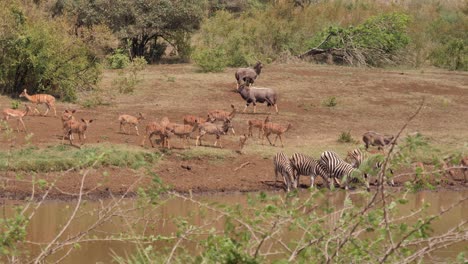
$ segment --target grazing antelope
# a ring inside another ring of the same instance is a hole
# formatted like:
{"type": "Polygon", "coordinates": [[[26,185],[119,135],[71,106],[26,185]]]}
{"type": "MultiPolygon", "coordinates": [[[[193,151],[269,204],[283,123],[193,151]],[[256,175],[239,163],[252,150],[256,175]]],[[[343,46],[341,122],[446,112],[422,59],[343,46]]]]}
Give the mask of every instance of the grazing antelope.
{"type": "Polygon", "coordinates": [[[140,121],[145,119],[145,118],[141,112],[139,112],[137,117],[125,114],[119,116],[118,121],[119,119],[120,125],[120,132],[128,133],[125,130],[125,126],[126,124],[131,125],[133,125],[136,131],[136,133],[139,137],[140,133],[139,135],[138,125],[140,121]]]}
{"type": "Polygon", "coordinates": [[[275,123],[267,123],[264,125],[264,129],[262,141],[262,146],[265,137],[267,138],[270,144],[271,145],[275,145],[278,138],[280,139],[283,148],[284,146],[282,140],[282,135],[290,129],[292,128],[292,124],[289,123],[287,126],[275,123]],[[274,144],[272,144],[269,138],[270,133],[271,134],[276,134],[276,136],[274,144]]]}
{"type": "MultiPolygon", "coordinates": [[[[231,104],[232,111],[230,112],[229,112],[222,110],[213,110],[209,112],[208,113],[207,121],[208,120],[211,122],[220,121],[224,122],[229,119],[231,122],[233,118],[234,118],[237,111],[237,110],[234,105],[231,104]]],[[[232,132],[235,136],[235,132],[233,126],[232,128],[232,132]]]]}
{"type": "MultiPolygon", "coordinates": [[[[189,142],[188,138],[193,134],[191,133],[195,132],[198,128],[198,123],[194,123],[196,124],[194,126],[179,124],[171,123],[166,126],[166,130],[168,130],[175,135],[182,139],[186,139],[185,140],[188,144],[189,142]]],[[[185,149],[185,144],[184,147],[185,149]]]]}
{"type": "Polygon", "coordinates": [[[22,111],[14,109],[7,108],[3,109],[3,119],[6,121],[10,119],[11,118],[16,118],[17,120],[17,130],[19,133],[19,123],[21,123],[23,127],[25,132],[26,132],[26,128],[22,118],[27,115],[30,111],[32,111],[31,107],[29,105],[25,105],[25,111],[22,111]]]}
{"type": "MultiPolygon", "coordinates": [[[[221,135],[226,134],[232,126],[232,125],[229,119],[227,119],[227,120],[222,123],[224,124],[215,124],[207,122],[199,125],[199,134],[197,137],[196,142],[196,146],[201,145],[202,143],[201,139],[205,134],[209,134],[216,135],[216,140],[214,144],[214,146],[216,146],[218,141],[219,140],[221,135]]],[[[222,149],[222,146],[220,142],[220,146],[222,149]]]]}
{"type": "Polygon", "coordinates": [[[252,103],[254,107],[254,113],[256,113],[256,103],[264,103],[266,102],[269,110],[271,106],[274,106],[277,114],[278,114],[278,108],[277,104],[278,96],[276,92],[273,89],[269,88],[250,87],[243,84],[238,88],[238,92],[241,96],[246,102],[246,105],[243,111],[244,114],[248,106],[252,103]]]}
{"type": "Polygon", "coordinates": [[[66,122],[66,128],[67,132],[66,133],[69,139],[71,145],[73,145],[72,139],[73,141],[72,135],[73,133],[78,134],[79,139],[81,143],[81,145],[83,145],[86,138],[86,133],[87,129],[94,120],[92,119],[89,120],[81,119],[81,122],[75,120],[71,120],[66,122]]]}
{"type": "Polygon", "coordinates": [[[150,141],[152,148],[154,148],[154,143],[153,145],[152,137],[155,135],[159,135],[161,140],[161,144],[163,148],[166,147],[170,150],[170,146],[168,138],[172,136],[172,133],[160,124],[161,123],[155,122],[151,122],[147,124],[146,129],[146,133],[143,137],[143,139],[140,146],[144,147],[146,138],[150,141]]]}
{"type": "Polygon", "coordinates": [[[253,136],[253,128],[255,127],[259,129],[258,138],[261,138],[263,134],[265,124],[269,122],[270,120],[270,115],[266,115],[268,116],[264,119],[266,120],[253,119],[248,121],[249,130],[248,131],[248,136],[253,136]]]}
{"type": "Polygon", "coordinates": [[[185,125],[189,125],[194,126],[196,123],[201,124],[202,124],[208,121],[208,119],[205,119],[197,116],[191,115],[188,115],[184,116],[184,123],[185,125]]]}
{"type": "Polygon", "coordinates": [[[373,131],[369,131],[363,134],[363,141],[365,145],[366,150],[368,149],[369,145],[376,146],[377,146],[380,151],[384,146],[391,144],[394,139],[394,136],[383,135],[373,131]]]}
{"type": "Polygon", "coordinates": [[[35,104],[34,112],[38,112],[40,114],[40,110],[37,110],[37,105],[40,104],[46,104],[47,108],[46,113],[45,111],[44,116],[46,116],[52,107],[54,111],[54,115],[57,116],[56,114],[55,101],[56,100],[54,96],[47,94],[40,94],[30,95],[27,93],[27,89],[24,89],[22,93],[18,96],[20,97],[24,97],[32,103],[35,104]]]}
{"type": "Polygon", "coordinates": [[[260,61],[256,61],[258,62],[251,68],[240,68],[236,70],[235,76],[237,83],[237,89],[239,89],[239,87],[242,81],[248,85],[251,85],[260,74],[263,67],[263,65],[260,61]]]}

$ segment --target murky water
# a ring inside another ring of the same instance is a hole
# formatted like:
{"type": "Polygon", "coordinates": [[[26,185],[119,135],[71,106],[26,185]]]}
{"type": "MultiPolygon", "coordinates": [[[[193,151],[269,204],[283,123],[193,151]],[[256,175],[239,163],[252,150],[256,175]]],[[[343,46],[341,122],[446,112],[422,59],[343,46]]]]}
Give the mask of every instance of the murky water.
{"type": "MultiPolygon", "coordinates": [[[[204,218],[200,215],[205,213],[200,211],[199,207],[191,202],[180,199],[172,199],[153,212],[132,211],[127,213],[137,216],[157,216],[158,221],[138,221],[137,225],[132,225],[131,221],[125,221],[121,218],[115,217],[98,228],[99,232],[94,233],[101,238],[124,231],[134,230],[135,234],[143,231],[166,236],[170,236],[178,229],[172,220],[181,216],[185,217],[190,216],[194,225],[204,225],[204,218]]],[[[69,217],[72,213],[76,202],[49,201],[44,203],[36,213],[28,228],[27,241],[35,243],[43,243],[51,241],[67,222],[69,217]]],[[[111,263],[113,253],[122,256],[134,253],[135,245],[118,241],[104,241],[81,243],[62,263],[111,263]]],[[[399,213],[405,215],[421,207],[425,203],[431,203],[427,214],[436,214],[463,198],[468,196],[468,191],[459,191],[420,192],[415,194],[409,194],[406,198],[410,201],[406,204],[401,206],[399,213]]],[[[76,234],[90,226],[99,217],[98,210],[110,202],[85,202],[63,237],[66,237],[71,234],[76,234]]],[[[433,228],[437,234],[457,225],[460,221],[468,219],[468,202],[465,201],[450,211],[440,220],[434,223],[433,228]]],[[[229,194],[231,195],[197,197],[197,199],[206,202],[233,204],[244,204],[248,201],[246,194],[229,194]]],[[[462,250],[466,250],[468,245],[459,244],[439,251],[435,254],[437,258],[453,258],[462,250]]],[[[343,207],[345,192],[338,192],[326,201],[338,209],[343,207]]],[[[124,201],[120,207],[128,210],[136,205],[136,200],[129,199],[124,201]]],[[[33,255],[37,255],[38,247],[28,242],[24,247],[33,255]]],[[[13,205],[9,202],[4,208],[3,214],[9,216],[12,212],[13,205]]],[[[356,195],[352,200],[358,205],[365,202],[362,198],[356,195]]],[[[212,222],[213,227],[222,228],[222,221],[212,222]]],[[[329,222],[334,222],[333,215],[329,222]]]]}

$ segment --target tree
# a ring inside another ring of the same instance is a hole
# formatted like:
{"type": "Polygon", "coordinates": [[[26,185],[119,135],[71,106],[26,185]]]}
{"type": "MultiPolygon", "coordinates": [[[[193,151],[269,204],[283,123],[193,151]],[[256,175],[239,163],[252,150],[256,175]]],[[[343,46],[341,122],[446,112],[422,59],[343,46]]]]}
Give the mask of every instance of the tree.
{"type": "Polygon", "coordinates": [[[180,53],[182,48],[187,48],[188,37],[180,37],[197,29],[203,16],[203,2],[195,0],[141,0],[137,1],[129,0],[114,1],[102,0],[91,1],[89,0],[61,0],[56,2],[54,14],[62,14],[64,9],[72,13],[76,18],[75,26],[78,28],[83,27],[92,27],[101,24],[106,24],[121,41],[121,43],[129,48],[131,57],[144,56],[151,58],[151,54],[154,54],[155,49],[160,49],[161,41],[169,43],[180,53]]]}

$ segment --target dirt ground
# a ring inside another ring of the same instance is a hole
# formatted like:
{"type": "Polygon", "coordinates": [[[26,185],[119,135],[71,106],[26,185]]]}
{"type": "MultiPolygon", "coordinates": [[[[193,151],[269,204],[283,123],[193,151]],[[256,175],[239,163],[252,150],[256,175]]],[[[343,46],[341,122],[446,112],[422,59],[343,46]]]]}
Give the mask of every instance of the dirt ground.
{"type": "MultiPolygon", "coordinates": [[[[195,147],[193,138],[190,149],[184,149],[182,140],[174,138],[171,142],[174,147],[171,151],[163,151],[163,158],[152,169],[163,181],[177,191],[184,192],[205,193],[238,191],[281,190],[281,182],[274,179],[272,157],[276,152],[283,151],[289,155],[298,151],[316,157],[325,150],[333,150],[342,155],[361,144],[360,139],[364,132],[372,130],[387,134],[396,134],[424,98],[425,103],[421,112],[403,133],[403,137],[410,133],[420,132],[447,153],[451,151],[468,151],[468,73],[443,71],[438,69],[410,70],[367,69],[306,64],[267,65],[254,85],[261,87],[272,87],[279,92],[279,115],[272,114],[272,122],[284,124],[292,123],[293,128],[285,134],[284,146],[270,146],[266,140],[263,146],[258,138],[250,138],[241,154],[238,145],[239,135],[247,133],[247,120],[255,118],[264,119],[268,111],[265,105],[257,106],[257,114],[253,114],[251,105],[245,113],[238,113],[233,121],[237,134],[222,136],[223,149],[207,146],[214,142],[213,136],[205,137],[205,146],[195,147]],[[337,139],[341,133],[349,131],[358,143],[338,144],[337,139]],[[337,105],[333,107],[324,106],[324,101],[335,96],[337,105]]],[[[139,126],[142,135],[146,123],[167,116],[173,122],[181,123],[185,114],[205,116],[209,110],[218,109],[229,111],[232,103],[241,112],[245,104],[240,95],[235,92],[234,69],[227,69],[221,73],[198,73],[192,64],[151,65],[139,76],[143,79],[132,94],[119,94],[111,82],[118,74],[114,71],[106,71],[100,84],[100,93],[80,94],[80,103],[99,96],[105,104],[87,109],[79,104],[57,103],[57,115],[67,108],[77,109],[76,118],[96,119],[88,129],[86,145],[108,142],[114,144],[139,145],[142,138],[129,128],[130,134],[119,133],[118,116],[123,113],[135,115],[140,111],[147,117],[139,126]]],[[[0,172],[3,188],[0,192],[1,197],[24,199],[31,194],[31,187],[27,180],[34,175],[49,181],[57,179],[56,188],[49,193],[51,198],[73,197],[80,185],[80,170],[66,173],[42,173],[20,172],[25,176],[18,179],[18,172],[0,172]]],[[[90,171],[85,182],[85,190],[90,198],[121,194],[131,186],[130,193],[152,182],[146,177],[132,185],[144,173],[127,168],[105,167],[90,171]]],[[[33,133],[29,144],[44,148],[51,145],[61,144],[62,131],[60,118],[56,118],[48,116],[26,116],[25,121],[29,133],[33,133]]],[[[26,133],[14,131],[14,139],[0,138],[0,149],[20,148],[27,143],[25,139],[26,133]]],[[[455,178],[445,177],[440,186],[452,188],[466,188],[462,173],[457,172],[455,178]]],[[[10,107],[12,98],[1,96],[0,107],[10,107]]],[[[301,187],[307,187],[310,181],[302,176],[301,187]]],[[[401,187],[407,178],[397,178],[397,185],[401,187]]],[[[151,149],[147,141],[145,151],[159,151],[151,149]]],[[[12,127],[16,127],[16,121],[9,121],[12,127]]],[[[45,105],[38,108],[44,112],[45,105]]],[[[36,190],[36,195],[41,194],[41,190],[36,190]]]]}

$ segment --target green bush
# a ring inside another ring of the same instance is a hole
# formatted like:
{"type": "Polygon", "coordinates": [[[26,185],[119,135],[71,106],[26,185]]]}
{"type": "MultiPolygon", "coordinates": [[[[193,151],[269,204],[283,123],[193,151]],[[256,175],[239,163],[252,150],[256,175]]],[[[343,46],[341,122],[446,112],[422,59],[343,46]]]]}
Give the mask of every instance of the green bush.
{"type": "Polygon", "coordinates": [[[226,52],[221,48],[215,48],[210,50],[208,47],[203,49],[199,49],[195,51],[193,55],[193,59],[200,68],[202,72],[219,72],[223,71],[228,64],[226,57],[226,52]]]}
{"type": "Polygon", "coordinates": [[[335,107],[337,104],[337,100],[335,96],[330,96],[332,97],[328,97],[326,100],[325,99],[322,103],[323,106],[330,107],[335,107]]]}
{"type": "Polygon", "coordinates": [[[109,68],[114,69],[121,69],[125,68],[130,64],[130,60],[128,56],[123,50],[119,49],[118,49],[114,54],[107,57],[109,68]]]}

